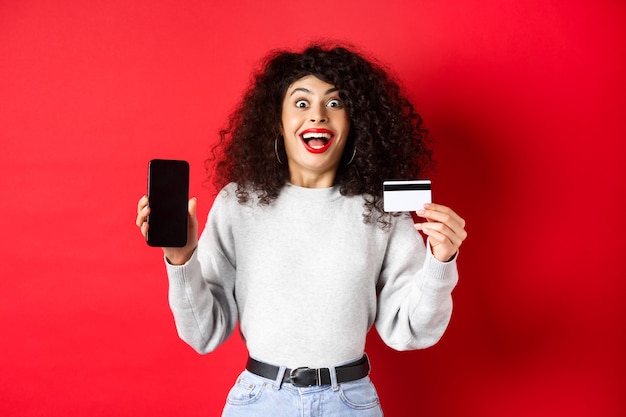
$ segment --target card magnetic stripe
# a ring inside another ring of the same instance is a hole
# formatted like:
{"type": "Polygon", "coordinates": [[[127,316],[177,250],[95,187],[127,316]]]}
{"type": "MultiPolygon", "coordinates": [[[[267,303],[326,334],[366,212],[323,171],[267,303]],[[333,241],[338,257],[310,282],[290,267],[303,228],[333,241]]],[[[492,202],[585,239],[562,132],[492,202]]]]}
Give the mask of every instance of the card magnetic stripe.
{"type": "Polygon", "coordinates": [[[431,190],[431,184],[385,184],[383,187],[383,191],[406,191],[427,190],[431,190]]]}

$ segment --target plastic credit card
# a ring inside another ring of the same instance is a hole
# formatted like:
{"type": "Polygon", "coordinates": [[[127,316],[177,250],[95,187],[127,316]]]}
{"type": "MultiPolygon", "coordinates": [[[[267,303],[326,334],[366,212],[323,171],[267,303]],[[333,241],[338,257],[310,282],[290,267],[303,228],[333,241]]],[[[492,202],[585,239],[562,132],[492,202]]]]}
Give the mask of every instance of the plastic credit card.
{"type": "Polygon", "coordinates": [[[395,181],[383,181],[383,188],[384,211],[389,212],[394,212],[415,211],[423,209],[424,204],[431,203],[432,199],[431,192],[431,180],[397,180],[395,181]]]}

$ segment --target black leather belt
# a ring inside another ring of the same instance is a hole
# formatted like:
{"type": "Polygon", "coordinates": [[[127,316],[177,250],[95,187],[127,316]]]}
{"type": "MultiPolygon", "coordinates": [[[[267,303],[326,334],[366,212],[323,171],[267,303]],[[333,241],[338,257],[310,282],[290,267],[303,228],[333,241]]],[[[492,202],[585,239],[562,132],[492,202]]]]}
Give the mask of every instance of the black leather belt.
{"type": "MultiPolygon", "coordinates": [[[[322,386],[331,384],[330,368],[315,368],[302,367],[294,369],[286,369],[283,378],[283,383],[290,383],[298,387],[322,386]]],[[[335,368],[337,379],[337,383],[342,383],[357,380],[366,377],[369,373],[370,368],[368,359],[365,354],[361,359],[335,368]]],[[[249,357],[247,362],[246,369],[250,372],[267,379],[276,380],[280,367],[261,362],[249,357]]]]}

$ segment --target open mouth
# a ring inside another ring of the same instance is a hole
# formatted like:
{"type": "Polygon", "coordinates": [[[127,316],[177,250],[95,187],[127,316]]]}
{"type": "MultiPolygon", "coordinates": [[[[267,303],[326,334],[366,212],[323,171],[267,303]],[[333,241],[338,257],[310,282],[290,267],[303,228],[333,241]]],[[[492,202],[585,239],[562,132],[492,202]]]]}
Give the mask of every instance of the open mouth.
{"type": "Polygon", "coordinates": [[[309,152],[314,153],[322,153],[326,151],[330,146],[333,142],[334,136],[330,130],[324,129],[308,129],[301,133],[300,136],[303,142],[305,147],[309,152]]]}

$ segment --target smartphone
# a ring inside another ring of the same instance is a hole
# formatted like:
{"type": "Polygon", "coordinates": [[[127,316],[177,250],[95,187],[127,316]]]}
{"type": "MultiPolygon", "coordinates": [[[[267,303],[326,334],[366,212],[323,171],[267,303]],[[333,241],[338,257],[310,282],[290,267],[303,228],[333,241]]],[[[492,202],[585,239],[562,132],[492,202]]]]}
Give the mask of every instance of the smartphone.
{"type": "Polygon", "coordinates": [[[158,247],[183,247],[187,244],[188,222],[189,169],[188,162],[180,160],[153,159],[149,162],[148,173],[148,193],[150,212],[148,219],[149,228],[147,235],[147,245],[158,247]]]}
{"type": "Polygon", "coordinates": [[[403,180],[401,181],[383,181],[383,188],[384,211],[389,212],[408,212],[423,209],[424,204],[432,202],[431,187],[431,180],[403,180]]]}

